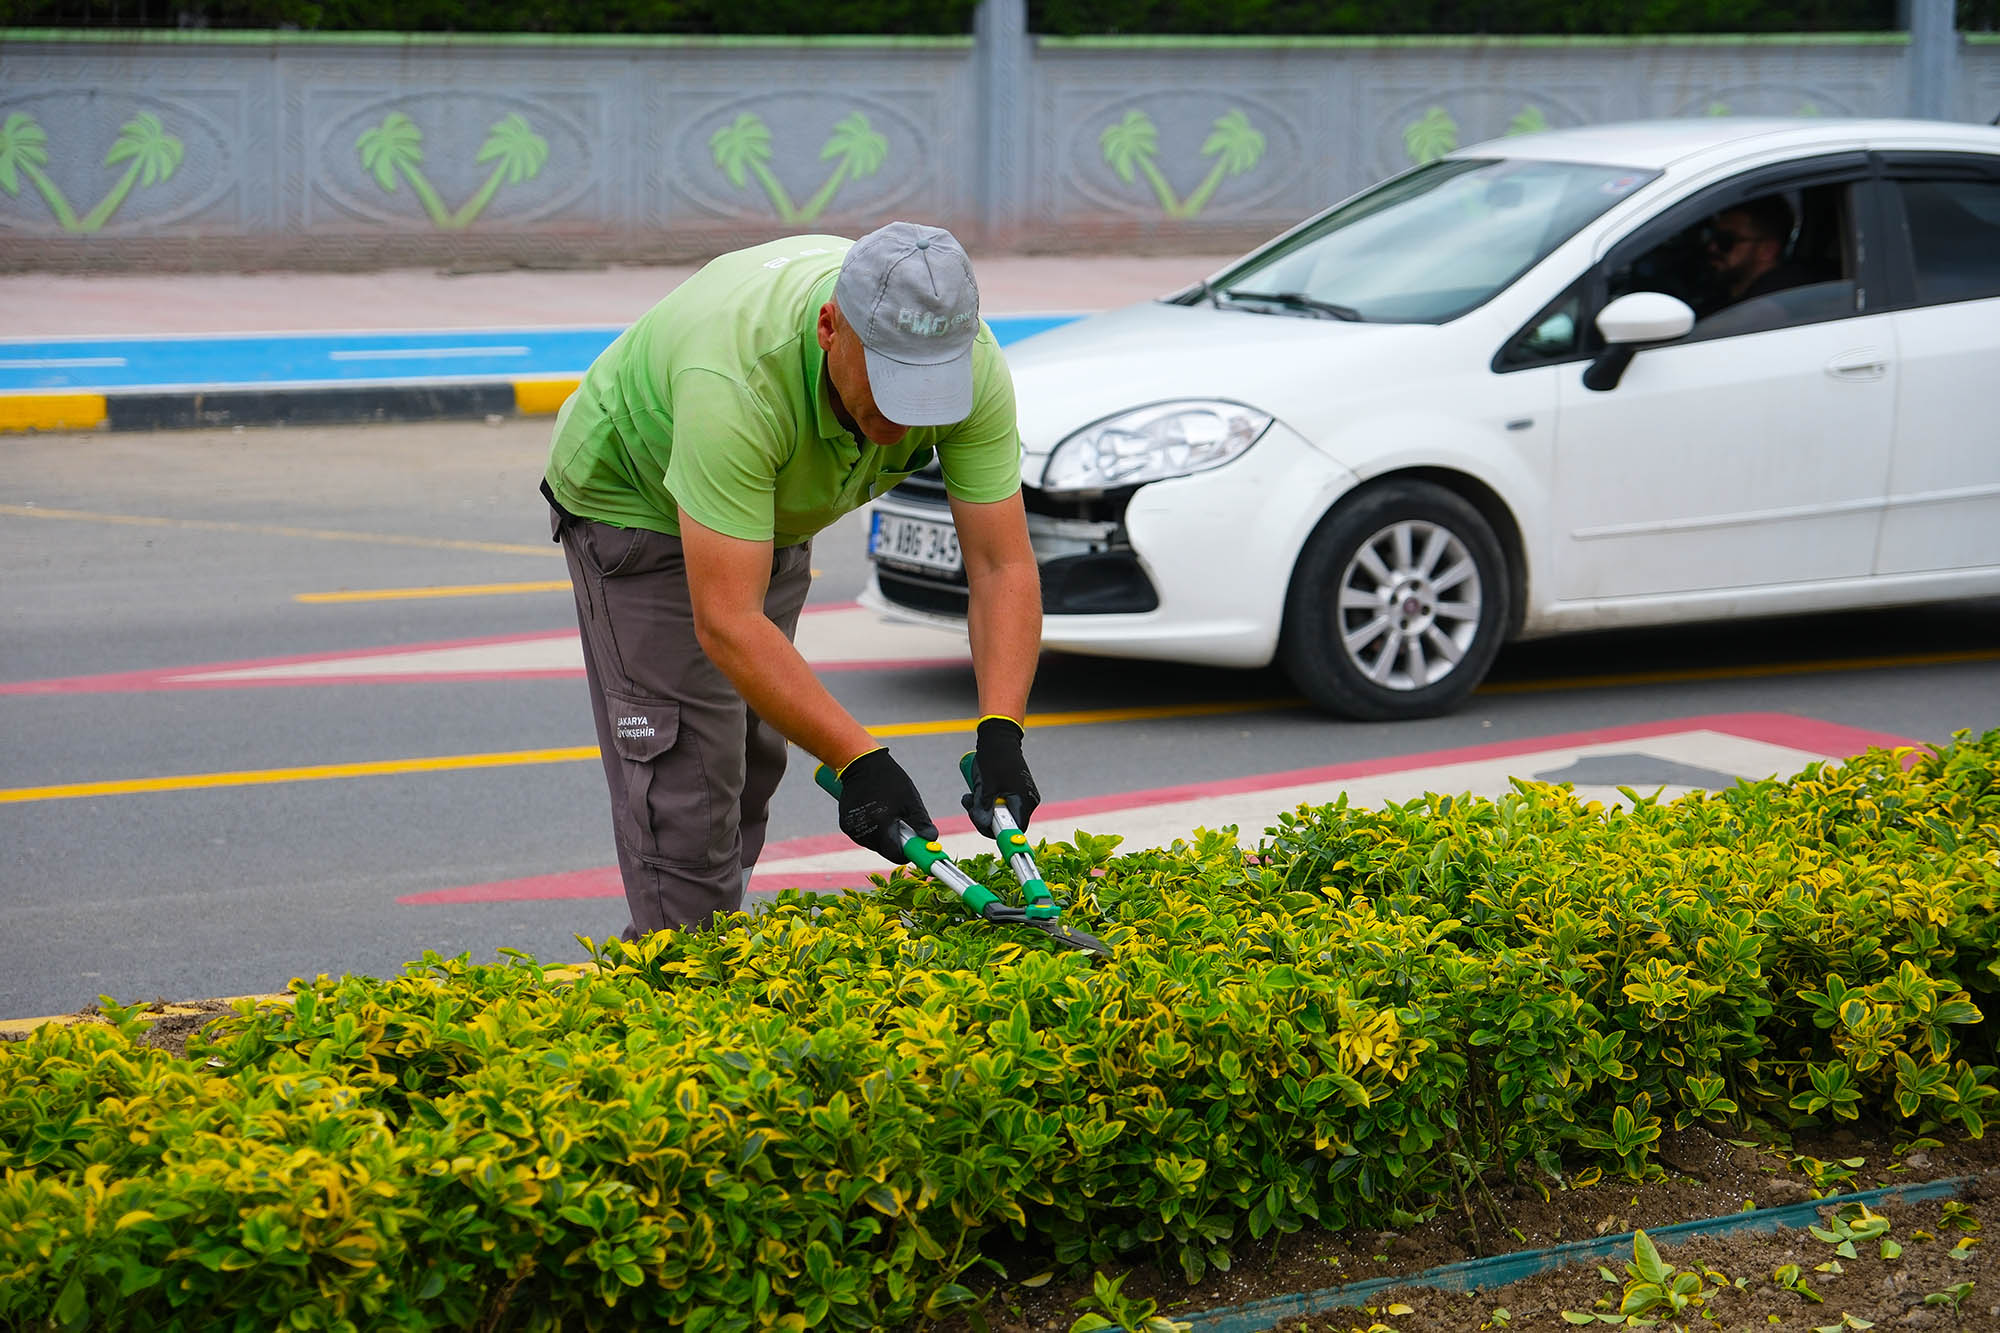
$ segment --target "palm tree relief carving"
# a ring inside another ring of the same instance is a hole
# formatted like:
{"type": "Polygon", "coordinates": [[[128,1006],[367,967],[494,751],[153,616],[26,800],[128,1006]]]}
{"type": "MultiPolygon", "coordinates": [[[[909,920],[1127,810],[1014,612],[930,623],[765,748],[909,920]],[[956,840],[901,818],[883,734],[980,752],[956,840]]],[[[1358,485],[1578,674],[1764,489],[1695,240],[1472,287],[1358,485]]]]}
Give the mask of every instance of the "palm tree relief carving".
{"type": "Polygon", "coordinates": [[[1179,198],[1154,161],[1158,153],[1158,129],[1144,111],[1128,110],[1119,122],[1105,127],[1098,138],[1104,159],[1121,181],[1134,184],[1138,174],[1144,176],[1167,218],[1189,219],[1202,213],[1225,178],[1241,175],[1254,169],[1264,156],[1267,140],[1240,109],[1232,109],[1216,119],[1200,151],[1202,157],[1215,159],[1207,175],[1184,200],[1179,198]]]}
{"type": "Polygon", "coordinates": [[[93,234],[102,228],[137,186],[152,186],[170,179],[183,160],[184,146],[181,140],[166,133],[160,119],[147,111],[126,122],[105,159],[105,165],[129,164],[105,197],[81,217],[54,181],[42,170],[49,162],[46,131],[28,113],[9,114],[0,128],[0,190],[18,198],[24,178],[38,192],[62,229],[73,234],[93,234]]]}

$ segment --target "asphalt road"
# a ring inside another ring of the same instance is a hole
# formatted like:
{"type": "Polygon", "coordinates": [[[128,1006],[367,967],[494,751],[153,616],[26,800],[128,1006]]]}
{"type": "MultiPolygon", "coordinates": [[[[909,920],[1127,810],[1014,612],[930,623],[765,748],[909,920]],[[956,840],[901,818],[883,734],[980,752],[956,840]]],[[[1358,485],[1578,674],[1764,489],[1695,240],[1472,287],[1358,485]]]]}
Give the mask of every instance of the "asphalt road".
{"type": "MultiPolygon", "coordinates": [[[[0,1017],[65,1012],[95,999],[192,998],[278,990],[293,976],[350,971],[386,975],[428,950],[489,960],[504,946],[556,961],[582,956],[573,935],[615,935],[625,919],[616,898],[399,905],[410,893],[606,866],[613,858],[601,774],[593,758],[216,787],[202,775],[586,747],[595,740],[578,677],[324,685],[304,688],[7,690],[10,683],[460,640],[554,633],[575,625],[567,590],[302,603],[302,593],[553,582],[564,577],[537,492],[547,425],[509,423],[0,438],[0,1017]],[[46,788],[186,776],[186,789],[38,796],[46,788]]],[[[2000,601],[1548,641],[1508,649],[1488,686],[1457,716],[1414,723],[1357,726],[1279,704],[1292,693],[1280,676],[1048,656],[1037,682],[1034,713],[1246,702],[1245,710],[1035,729],[1028,751],[1047,798],[1076,798],[1719,712],[1783,712],[1926,741],[2000,724],[2000,601]]],[[[828,681],[855,715],[870,725],[968,719],[978,712],[970,672],[955,665],[836,673],[828,681]]],[[[849,602],[865,578],[859,520],[848,520],[816,543],[814,602],[849,602]]],[[[969,729],[894,741],[938,812],[955,809],[955,762],[969,729]]],[[[831,808],[797,757],[773,808],[773,841],[831,833],[831,808]]]]}

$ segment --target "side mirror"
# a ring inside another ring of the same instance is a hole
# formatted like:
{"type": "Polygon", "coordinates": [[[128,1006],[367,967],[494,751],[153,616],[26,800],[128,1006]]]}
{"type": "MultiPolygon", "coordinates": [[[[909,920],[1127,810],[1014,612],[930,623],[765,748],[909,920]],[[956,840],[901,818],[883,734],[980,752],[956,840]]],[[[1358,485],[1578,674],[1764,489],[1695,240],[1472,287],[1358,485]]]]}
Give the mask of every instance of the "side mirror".
{"type": "Polygon", "coordinates": [[[1668,342],[1686,336],[1694,327],[1695,313],[1685,302],[1663,293],[1642,291],[1629,293],[1610,302],[1596,317],[1597,329],[1610,345],[1668,342]]]}
{"type": "Polygon", "coordinates": [[[1582,376],[1585,387],[1595,391],[1607,391],[1617,386],[1633,356],[1643,346],[1670,342],[1686,336],[1694,328],[1695,312],[1683,301],[1661,292],[1630,292],[1608,303],[1596,318],[1596,326],[1608,345],[1582,376]]]}

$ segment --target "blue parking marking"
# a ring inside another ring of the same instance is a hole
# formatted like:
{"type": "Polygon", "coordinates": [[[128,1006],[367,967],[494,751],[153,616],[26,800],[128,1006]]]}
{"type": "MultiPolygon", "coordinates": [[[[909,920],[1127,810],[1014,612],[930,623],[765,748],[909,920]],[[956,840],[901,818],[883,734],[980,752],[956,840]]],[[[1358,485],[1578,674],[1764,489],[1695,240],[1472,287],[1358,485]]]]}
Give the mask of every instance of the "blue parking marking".
{"type": "MultiPolygon", "coordinates": [[[[592,361],[622,330],[622,326],[550,328],[103,338],[0,339],[0,392],[169,390],[492,381],[581,376],[592,361]]],[[[1075,315],[1000,316],[988,320],[1002,346],[1070,321],[1075,315]]]]}

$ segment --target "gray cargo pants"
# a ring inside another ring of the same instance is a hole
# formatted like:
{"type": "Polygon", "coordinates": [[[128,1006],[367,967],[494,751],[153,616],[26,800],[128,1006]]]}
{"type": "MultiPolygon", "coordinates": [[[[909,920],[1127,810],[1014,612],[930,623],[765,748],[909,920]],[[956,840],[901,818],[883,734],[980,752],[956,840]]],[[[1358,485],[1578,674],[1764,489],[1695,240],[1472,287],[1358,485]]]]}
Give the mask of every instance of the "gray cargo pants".
{"type": "MultiPolygon", "coordinates": [[[[610,797],[619,864],[631,916],[625,939],[666,928],[701,928],[713,915],[739,910],[750,871],[765,843],[769,803],[786,769],[785,739],[752,711],[696,641],[681,541],[676,537],[643,529],[620,528],[552,511],[552,535],[563,544],[577,606],[588,685],[610,797]]],[[[810,542],[775,550],[764,612],[791,639],[810,585],[810,542]]]]}

